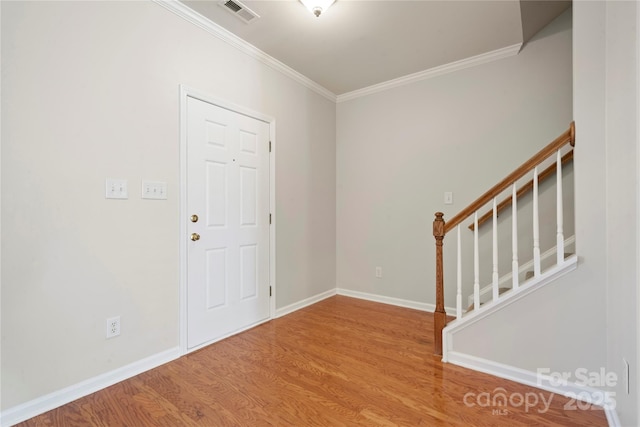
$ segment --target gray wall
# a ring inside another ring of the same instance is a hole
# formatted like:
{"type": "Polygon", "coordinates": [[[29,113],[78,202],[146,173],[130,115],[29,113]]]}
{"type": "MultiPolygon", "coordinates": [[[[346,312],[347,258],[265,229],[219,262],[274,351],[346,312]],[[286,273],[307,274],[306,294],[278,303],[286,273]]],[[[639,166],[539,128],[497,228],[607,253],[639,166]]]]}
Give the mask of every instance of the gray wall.
{"type": "Polygon", "coordinates": [[[580,367],[597,373],[601,367],[618,375],[618,382],[609,390],[615,393],[616,408],[622,426],[638,426],[638,286],[638,125],[638,67],[637,62],[639,43],[637,28],[640,18],[636,2],[574,2],[574,72],[574,115],[576,123],[575,180],[576,242],[580,265],[576,271],[488,318],[456,334],[454,342],[456,351],[496,361],[535,372],[537,368],[548,368],[556,372],[573,372],[580,367]],[[623,359],[629,361],[631,377],[629,395],[625,386],[623,359]]]}
{"type": "MultiPolygon", "coordinates": [[[[432,222],[436,211],[445,212],[446,221],[566,129],[572,119],[571,54],[571,14],[567,12],[540,33],[516,56],[337,104],[337,286],[344,289],[426,303],[435,303],[435,256],[432,222]],[[443,205],[444,191],[454,192],[454,205],[443,205]],[[375,279],[375,266],[383,267],[383,279],[375,279]]],[[[455,302],[454,257],[455,239],[448,236],[445,240],[445,258],[448,262],[444,277],[451,280],[445,291],[446,306],[453,306],[455,302]]],[[[469,241],[471,233],[465,229],[465,238],[469,241]]],[[[468,294],[471,282],[466,280],[468,294]]]]}
{"type": "Polygon", "coordinates": [[[179,84],[185,84],[200,91],[276,118],[277,288],[278,308],[335,288],[335,104],[152,2],[2,2],[2,391],[2,408],[5,409],[178,346],[179,310],[179,84]],[[169,198],[165,201],[140,200],[140,181],[144,179],[167,181],[169,198]],[[127,201],[104,200],[106,177],[128,179],[130,195],[127,201]],[[105,320],[114,315],[122,316],[122,336],[105,341],[105,320]]]}

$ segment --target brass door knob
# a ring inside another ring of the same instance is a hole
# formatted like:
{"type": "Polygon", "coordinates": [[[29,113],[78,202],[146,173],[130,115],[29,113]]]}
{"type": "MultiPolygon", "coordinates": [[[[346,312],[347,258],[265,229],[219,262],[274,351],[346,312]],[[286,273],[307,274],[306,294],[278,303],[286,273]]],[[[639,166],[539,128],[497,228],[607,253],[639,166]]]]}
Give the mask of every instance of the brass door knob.
{"type": "Polygon", "coordinates": [[[192,233],[190,237],[191,240],[194,241],[198,241],[200,239],[200,235],[197,233],[192,233]]]}
{"type": "Polygon", "coordinates": [[[197,214],[196,216],[195,214],[190,216],[190,221],[194,223],[196,223],[197,222],[199,218],[197,214]]]}

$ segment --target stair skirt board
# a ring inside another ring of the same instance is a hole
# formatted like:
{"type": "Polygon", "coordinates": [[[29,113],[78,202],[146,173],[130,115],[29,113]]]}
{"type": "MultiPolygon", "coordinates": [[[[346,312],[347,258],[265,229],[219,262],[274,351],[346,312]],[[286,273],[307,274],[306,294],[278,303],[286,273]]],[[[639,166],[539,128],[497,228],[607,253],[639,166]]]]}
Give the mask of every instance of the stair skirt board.
{"type": "MultiPolygon", "coordinates": [[[[484,286],[480,289],[480,295],[481,305],[487,302],[489,302],[492,295],[492,283],[484,286]]],[[[524,274],[525,276],[525,280],[528,280],[534,276],[529,275],[529,271],[533,269],[533,258],[519,266],[519,275],[524,274]]],[[[499,287],[502,288],[506,286],[511,290],[512,272],[508,272],[499,278],[499,287]]],[[[566,252],[566,250],[575,244],[575,234],[565,239],[564,244],[565,252],[565,260],[574,254],[566,252]]],[[[556,248],[555,246],[542,253],[540,258],[541,264],[548,259],[556,256],[556,248]]],[[[467,297],[467,304],[470,305],[474,302],[474,295],[472,294],[467,297]]]]}
{"type": "MultiPolygon", "coordinates": [[[[499,290],[498,294],[499,296],[512,289],[513,288],[500,287],[499,290]]],[[[466,309],[465,313],[468,313],[473,311],[475,307],[475,303],[471,303],[471,305],[466,309]]],[[[481,300],[480,305],[481,306],[482,306],[487,303],[486,302],[482,302],[481,300]]]]}
{"type": "Polygon", "coordinates": [[[605,413],[609,426],[616,427],[621,425],[615,407],[615,401],[607,405],[608,397],[606,390],[598,389],[568,381],[564,384],[558,385],[556,381],[552,381],[551,376],[539,375],[534,372],[474,356],[449,350],[448,362],[462,367],[526,385],[534,387],[578,401],[585,402],[602,407],[605,413]]]}
{"type": "Polygon", "coordinates": [[[476,310],[465,315],[460,319],[456,319],[450,322],[443,330],[443,361],[446,362],[447,352],[452,349],[452,334],[459,330],[468,326],[490,315],[495,312],[535,291],[577,268],[578,257],[575,255],[566,258],[564,262],[549,269],[536,278],[522,285],[518,288],[504,294],[504,296],[496,301],[490,301],[481,305],[480,309],[476,310]]]}

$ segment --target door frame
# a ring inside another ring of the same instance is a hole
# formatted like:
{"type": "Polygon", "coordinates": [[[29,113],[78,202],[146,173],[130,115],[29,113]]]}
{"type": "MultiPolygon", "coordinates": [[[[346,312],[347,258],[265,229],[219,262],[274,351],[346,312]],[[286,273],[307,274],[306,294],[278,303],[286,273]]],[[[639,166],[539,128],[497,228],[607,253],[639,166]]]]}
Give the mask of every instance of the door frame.
{"type": "Polygon", "coordinates": [[[180,159],[179,228],[179,339],[180,351],[182,355],[189,353],[210,344],[208,343],[189,349],[187,345],[187,242],[187,223],[189,216],[187,209],[187,99],[192,98],[245,115],[269,124],[269,133],[271,144],[271,151],[269,157],[269,209],[272,221],[269,227],[269,281],[272,291],[270,299],[268,321],[274,318],[275,313],[276,289],[276,224],[275,187],[275,162],[276,148],[275,128],[276,122],[273,117],[249,109],[216,97],[211,96],[185,85],[180,85],[180,159]]]}

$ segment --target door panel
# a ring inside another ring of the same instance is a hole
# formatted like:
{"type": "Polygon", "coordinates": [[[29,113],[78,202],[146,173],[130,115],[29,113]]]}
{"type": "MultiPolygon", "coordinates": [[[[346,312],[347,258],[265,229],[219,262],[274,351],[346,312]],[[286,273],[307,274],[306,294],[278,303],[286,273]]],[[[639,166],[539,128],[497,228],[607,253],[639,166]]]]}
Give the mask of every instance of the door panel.
{"type": "Polygon", "coordinates": [[[269,124],[253,118],[189,97],[187,101],[187,203],[188,215],[199,215],[200,221],[189,223],[187,237],[187,344],[190,349],[216,340],[269,318],[269,151],[269,124]],[[200,236],[196,241],[194,235],[200,236]]]}

